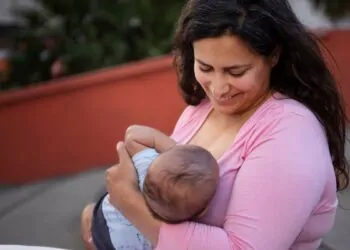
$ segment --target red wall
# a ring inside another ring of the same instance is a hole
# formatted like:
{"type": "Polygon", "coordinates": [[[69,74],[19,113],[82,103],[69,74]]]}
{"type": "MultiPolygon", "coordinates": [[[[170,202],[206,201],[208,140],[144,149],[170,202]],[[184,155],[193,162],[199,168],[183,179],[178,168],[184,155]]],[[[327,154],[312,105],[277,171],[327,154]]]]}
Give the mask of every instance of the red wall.
{"type": "MultiPolygon", "coordinates": [[[[175,74],[171,66],[171,57],[161,57],[78,76],[60,80],[33,88],[0,94],[0,184],[16,184],[80,172],[91,168],[107,166],[116,162],[115,143],[123,138],[124,132],[128,125],[137,123],[152,126],[169,133],[172,129],[184,105],[178,93],[175,74]]],[[[336,59],[338,66],[336,74],[346,102],[350,102],[350,47],[350,31],[335,31],[324,37],[324,41],[336,59]]]]}
{"type": "Polygon", "coordinates": [[[104,166],[115,163],[116,159],[115,145],[118,140],[122,140],[127,126],[133,124],[144,124],[152,126],[167,132],[171,131],[183,107],[183,103],[178,94],[175,75],[172,69],[170,58],[164,57],[99,72],[55,82],[32,89],[3,94],[0,97],[0,183],[20,183],[79,172],[93,167],[104,166]]]}
{"type": "Polygon", "coordinates": [[[343,31],[334,31],[325,36],[323,40],[329,51],[331,52],[333,59],[331,59],[331,67],[335,75],[345,102],[348,117],[350,117],[350,110],[349,106],[350,102],[350,30],[345,30],[343,31]]]}

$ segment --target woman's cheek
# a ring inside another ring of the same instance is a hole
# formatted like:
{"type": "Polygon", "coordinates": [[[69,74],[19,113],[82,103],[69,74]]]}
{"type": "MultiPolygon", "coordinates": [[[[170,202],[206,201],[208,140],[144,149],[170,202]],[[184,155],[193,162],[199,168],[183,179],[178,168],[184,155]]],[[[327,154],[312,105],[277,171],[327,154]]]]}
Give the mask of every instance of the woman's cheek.
{"type": "Polygon", "coordinates": [[[195,68],[194,74],[195,72],[195,77],[198,83],[203,87],[205,87],[206,84],[207,86],[210,81],[208,76],[209,75],[201,71],[197,68],[195,68]]]}
{"type": "Polygon", "coordinates": [[[196,67],[195,67],[194,71],[194,75],[198,83],[199,82],[201,84],[206,83],[208,80],[208,73],[203,72],[196,67]]]}
{"type": "Polygon", "coordinates": [[[236,79],[232,85],[237,89],[238,89],[243,92],[248,92],[256,88],[257,82],[253,77],[249,76],[245,76],[245,77],[238,79],[236,79]]]}

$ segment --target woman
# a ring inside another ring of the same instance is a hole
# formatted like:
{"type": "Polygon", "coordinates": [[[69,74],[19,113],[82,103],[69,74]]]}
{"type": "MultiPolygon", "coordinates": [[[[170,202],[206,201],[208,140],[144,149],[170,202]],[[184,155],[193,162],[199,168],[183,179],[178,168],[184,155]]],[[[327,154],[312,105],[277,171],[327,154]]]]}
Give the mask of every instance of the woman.
{"type": "MultiPolygon", "coordinates": [[[[189,105],[182,114],[171,136],[179,142],[199,145],[209,150],[216,158],[220,166],[220,185],[207,213],[201,220],[172,225],[165,224],[151,216],[137,187],[135,170],[122,144],[118,144],[119,166],[107,170],[106,183],[112,204],[152,242],[156,249],[163,250],[259,249],[264,250],[303,249],[317,249],[323,237],[332,228],[337,204],[336,191],[346,187],[349,181],[344,151],[346,118],[334,80],[323,60],[317,44],[297,19],[286,0],[239,1],[235,0],[190,0],[184,8],[179,21],[175,39],[175,63],[179,77],[179,83],[185,102],[189,105]]],[[[90,205],[83,213],[83,232],[85,239],[89,237],[90,205]]]]}

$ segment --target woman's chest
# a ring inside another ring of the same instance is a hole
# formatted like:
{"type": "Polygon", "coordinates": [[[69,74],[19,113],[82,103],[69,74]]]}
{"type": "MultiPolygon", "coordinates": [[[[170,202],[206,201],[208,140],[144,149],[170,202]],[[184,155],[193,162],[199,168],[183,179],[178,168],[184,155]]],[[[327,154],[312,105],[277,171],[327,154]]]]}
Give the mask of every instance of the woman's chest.
{"type": "Polygon", "coordinates": [[[225,128],[216,126],[207,121],[203,123],[201,127],[193,126],[178,133],[173,134],[173,138],[180,144],[191,144],[200,146],[206,149],[217,159],[220,169],[220,181],[215,195],[210,204],[207,212],[200,220],[200,222],[210,225],[222,227],[224,223],[226,214],[231,198],[232,190],[234,186],[236,175],[243,163],[243,156],[245,153],[246,143],[246,137],[243,133],[238,134],[240,126],[233,125],[225,128]]]}
{"type": "Polygon", "coordinates": [[[239,130],[239,128],[235,126],[226,127],[219,127],[214,125],[207,121],[187,142],[187,144],[197,145],[206,149],[218,160],[223,156],[225,152],[229,150],[232,147],[239,130]]]}
{"type": "Polygon", "coordinates": [[[220,181],[218,185],[216,193],[210,204],[207,212],[200,220],[202,223],[215,226],[221,227],[224,225],[225,219],[230,202],[233,189],[235,185],[235,180],[238,172],[243,163],[242,152],[242,148],[231,149],[233,150],[229,154],[219,160],[220,172],[220,181]]]}

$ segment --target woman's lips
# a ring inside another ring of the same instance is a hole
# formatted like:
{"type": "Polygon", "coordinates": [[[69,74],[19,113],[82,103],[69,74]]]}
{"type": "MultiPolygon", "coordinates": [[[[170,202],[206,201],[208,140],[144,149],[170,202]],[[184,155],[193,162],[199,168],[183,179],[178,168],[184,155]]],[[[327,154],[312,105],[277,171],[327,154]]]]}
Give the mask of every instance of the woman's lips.
{"type": "Polygon", "coordinates": [[[232,100],[240,94],[241,93],[237,93],[237,94],[232,95],[219,98],[216,98],[214,97],[215,102],[220,105],[225,105],[232,104],[232,100]]]}

